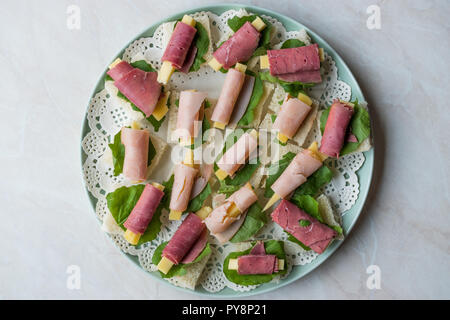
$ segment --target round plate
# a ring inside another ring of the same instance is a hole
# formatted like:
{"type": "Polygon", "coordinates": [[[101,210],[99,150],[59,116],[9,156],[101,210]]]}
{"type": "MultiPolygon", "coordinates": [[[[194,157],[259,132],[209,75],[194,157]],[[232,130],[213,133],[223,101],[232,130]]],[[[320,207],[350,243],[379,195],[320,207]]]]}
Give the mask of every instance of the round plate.
{"type": "MultiPolygon", "coordinates": [[[[234,4],[232,5],[215,5],[195,8],[187,11],[181,12],[158,22],[154,24],[131,40],[115,57],[121,57],[128,46],[134,41],[139,38],[152,36],[157,27],[162,23],[182,18],[186,14],[190,14],[201,11],[209,11],[219,15],[228,10],[245,8],[248,11],[258,14],[262,14],[274,17],[283,24],[287,31],[299,30],[304,27],[315,43],[318,43],[334,60],[338,69],[338,78],[350,85],[352,89],[352,100],[357,99],[360,101],[366,101],[357,82],[350,70],[343,60],[334,49],[312,30],[300,23],[288,17],[270,10],[252,6],[234,4]]],[[[336,251],[343,241],[334,241],[326,251],[309,264],[302,266],[295,266],[287,278],[282,280],[278,283],[270,283],[264,284],[253,290],[246,292],[237,292],[228,288],[216,293],[211,293],[199,287],[194,291],[174,286],[167,281],[162,279],[157,272],[150,273],[145,271],[149,275],[165,284],[186,292],[220,298],[249,296],[268,292],[289,284],[301,278],[316,268],[336,251]]],[[[354,205],[350,210],[346,211],[343,217],[343,228],[347,237],[356,222],[363,208],[369,189],[372,178],[374,159],[374,151],[373,148],[369,151],[364,153],[366,159],[362,166],[357,173],[359,180],[360,187],[358,199],[354,205]]],[[[94,90],[89,100],[90,101],[94,95],[104,88],[105,71],[100,77],[94,90]]],[[[87,112],[82,127],[81,142],[89,130],[87,112]]],[[[87,191],[94,213],[97,200],[87,191]]],[[[137,257],[124,253],[129,258],[141,268],[137,257]]],[[[81,147],[81,160],[83,164],[87,156],[81,147]]]]}

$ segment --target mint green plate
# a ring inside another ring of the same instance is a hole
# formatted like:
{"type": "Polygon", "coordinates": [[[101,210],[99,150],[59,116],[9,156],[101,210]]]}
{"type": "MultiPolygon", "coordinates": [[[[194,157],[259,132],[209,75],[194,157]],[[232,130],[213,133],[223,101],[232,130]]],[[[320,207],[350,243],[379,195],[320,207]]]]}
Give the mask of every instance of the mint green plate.
{"type": "MultiPolygon", "coordinates": [[[[235,9],[245,8],[249,11],[274,17],[284,25],[287,31],[292,31],[304,28],[315,42],[329,54],[330,54],[336,63],[339,73],[339,78],[348,84],[352,87],[352,100],[357,99],[360,101],[366,101],[356,80],[348,67],[342,59],[333,48],[326,43],[322,38],[310,29],[302,24],[288,17],[272,11],[253,6],[233,4],[234,5],[214,5],[196,8],[188,11],[182,12],[167,18],[156,23],[130,41],[117,55],[112,61],[117,57],[121,57],[128,46],[134,41],[142,37],[148,37],[152,36],[157,27],[162,23],[182,18],[184,14],[189,14],[201,11],[210,11],[219,15],[228,10],[235,9]]],[[[255,289],[248,292],[236,292],[228,288],[216,293],[210,293],[200,287],[194,291],[177,287],[162,279],[158,273],[146,273],[165,284],[186,292],[218,298],[233,298],[265,293],[289,284],[303,277],[316,268],[336,251],[343,241],[334,241],[324,253],[319,256],[310,264],[303,266],[295,266],[287,278],[277,283],[272,283],[264,284],[255,289]]],[[[366,159],[363,165],[357,173],[359,179],[360,189],[359,196],[354,206],[346,212],[343,218],[343,228],[347,236],[351,231],[362,210],[369,190],[372,177],[374,158],[374,148],[364,154],[366,159]]],[[[102,74],[90,98],[103,89],[106,70],[105,67],[105,73],[102,74]]],[[[87,117],[85,117],[82,128],[81,142],[89,130],[87,117]]],[[[138,259],[135,255],[124,254],[133,262],[140,267],[138,259]]],[[[88,195],[95,212],[96,200],[88,191],[88,195]]],[[[81,147],[81,160],[83,164],[87,156],[81,147]]]]}

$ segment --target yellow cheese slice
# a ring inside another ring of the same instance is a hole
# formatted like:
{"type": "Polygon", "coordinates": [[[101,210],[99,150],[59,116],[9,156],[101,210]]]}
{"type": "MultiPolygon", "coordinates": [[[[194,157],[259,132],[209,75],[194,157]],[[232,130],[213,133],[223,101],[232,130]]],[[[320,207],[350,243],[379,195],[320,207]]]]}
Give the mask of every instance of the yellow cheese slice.
{"type": "Polygon", "coordinates": [[[197,217],[198,216],[203,220],[207,218],[212,211],[212,208],[208,206],[204,206],[206,207],[202,207],[199,211],[196,212],[197,217]]]}
{"type": "Polygon", "coordinates": [[[180,220],[182,215],[182,211],[170,210],[169,216],[169,220],[180,220]]]}
{"type": "Polygon", "coordinates": [[[299,93],[298,95],[298,99],[303,102],[309,106],[313,105],[312,104],[312,101],[310,97],[303,93],[299,93]]]}
{"type": "Polygon", "coordinates": [[[269,208],[277,201],[281,198],[280,196],[275,193],[273,195],[267,203],[263,210],[262,210],[263,212],[267,210],[269,208]]]}
{"type": "Polygon", "coordinates": [[[218,179],[222,181],[223,180],[228,176],[228,173],[221,169],[218,169],[215,173],[218,179]]]}
{"type": "Polygon", "coordinates": [[[277,259],[278,261],[278,270],[284,270],[284,263],[285,263],[284,259],[277,259]]]}
{"type": "Polygon", "coordinates": [[[322,63],[325,59],[324,56],[324,52],[323,48],[319,48],[319,58],[322,63]]]}
{"type": "Polygon", "coordinates": [[[135,121],[133,121],[131,125],[131,128],[135,130],[140,130],[141,128],[139,124],[135,121]]]}
{"type": "Polygon", "coordinates": [[[328,156],[320,152],[318,147],[318,143],[315,141],[307,148],[312,152],[312,156],[313,156],[317,159],[322,162],[326,159],[328,158],[328,156]]]}
{"type": "Polygon", "coordinates": [[[188,138],[185,138],[187,139],[181,138],[179,140],[179,144],[182,146],[192,146],[190,145],[194,144],[194,138],[192,137],[188,138]]]}
{"type": "Polygon", "coordinates": [[[236,62],[235,69],[238,71],[242,73],[245,73],[246,72],[247,66],[243,64],[237,63],[236,62]]]}
{"type": "Polygon", "coordinates": [[[213,126],[216,128],[221,129],[219,130],[224,130],[226,125],[226,124],[219,122],[214,122],[213,126]]]}
{"type": "Polygon", "coordinates": [[[195,27],[196,23],[196,22],[193,18],[188,15],[184,15],[181,22],[182,22],[193,27],[195,27]]]}
{"type": "Polygon", "coordinates": [[[170,270],[174,264],[174,263],[165,257],[162,257],[162,258],[158,264],[157,266],[158,270],[165,274],[167,274],[170,270]]]}
{"type": "Polygon", "coordinates": [[[238,270],[238,259],[230,259],[229,262],[228,269],[231,270],[238,270]]]}
{"type": "Polygon", "coordinates": [[[170,79],[175,69],[170,61],[164,61],[162,64],[161,68],[158,73],[158,76],[157,81],[160,83],[165,84],[163,85],[167,84],[170,79]]]}
{"type": "Polygon", "coordinates": [[[279,132],[277,135],[277,139],[282,143],[286,143],[289,139],[289,137],[279,132]]]}
{"type": "Polygon", "coordinates": [[[193,167],[195,163],[194,162],[194,153],[192,149],[187,149],[185,155],[185,157],[183,161],[184,164],[189,166],[193,167]]]}
{"type": "Polygon", "coordinates": [[[154,187],[162,191],[164,191],[164,188],[166,188],[162,185],[158,183],[154,182],[152,183],[151,183],[154,187]]]}
{"type": "Polygon", "coordinates": [[[349,106],[353,108],[356,106],[352,103],[344,100],[339,100],[340,102],[349,106]]]}
{"type": "Polygon", "coordinates": [[[124,238],[132,245],[137,245],[141,236],[141,234],[137,234],[128,229],[127,229],[124,234],[124,238]]]}
{"type": "Polygon", "coordinates": [[[216,70],[214,71],[219,71],[222,67],[223,65],[220,63],[213,57],[208,63],[212,69],[216,70]]]}
{"type": "Polygon", "coordinates": [[[266,25],[263,20],[259,17],[258,17],[250,24],[252,24],[254,28],[260,32],[266,27],[266,25]]]}
{"type": "Polygon", "coordinates": [[[167,103],[170,93],[171,92],[164,92],[158,101],[154,111],[153,110],[152,116],[158,121],[160,121],[167,113],[169,109],[168,108],[167,103]]]}
{"type": "Polygon", "coordinates": [[[236,217],[240,215],[242,213],[233,201],[229,207],[228,206],[227,212],[227,216],[232,217],[236,217]]]}
{"type": "Polygon", "coordinates": [[[263,55],[265,56],[260,56],[260,68],[263,69],[269,69],[270,67],[269,60],[267,55],[263,55]]]}
{"type": "Polygon", "coordinates": [[[113,68],[122,61],[120,58],[115,59],[111,64],[110,64],[108,68],[111,69],[113,68]]]}

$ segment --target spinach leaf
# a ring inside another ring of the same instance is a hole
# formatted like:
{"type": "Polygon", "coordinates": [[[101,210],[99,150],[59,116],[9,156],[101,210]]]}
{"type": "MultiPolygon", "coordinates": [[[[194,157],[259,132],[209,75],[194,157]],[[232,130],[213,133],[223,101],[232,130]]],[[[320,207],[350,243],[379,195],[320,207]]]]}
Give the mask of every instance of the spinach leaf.
{"type": "Polygon", "coordinates": [[[205,59],[202,57],[207,53],[210,42],[210,39],[209,39],[207,30],[204,28],[202,24],[197,22],[195,26],[197,30],[196,34],[193,41],[194,44],[197,48],[197,52],[193,63],[190,68],[190,72],[199,70],[201,65],[205,62],[205,59]]]}
{"type": "Polygon", "coordinates": [[[316,196],[320,189],[332,180],[333,174],[331,170],[325,165],[320,168],[309,177],[308,177],[307,181],[297,188],[294,193],[292,197],[294,198],[299,196],[304,195],[316,196]]]}
{"type": "Polygon", "coordinates": [[[290,94],[293,96],[297,96],[300,92],[304,93],[304,90],[307,88],[312,87],[316,84],[312,83],[304,83],[296,81],[292,82],[287,82],[277,78],[277,77],[271,75],[269,71],[263,71],[265,72],[260,72],[259,75],[260,76],[262,80],[269,81],[269,82],[277,84],[277,83],[281,85],[285,92],[290,94]]]}
{"type": "Polygon", "coordinates": [[[231,238],[230,242],[235,243],[246,241],[255,235],[267,222],[267,216],[265,212],[262,212],[261,206],[256,202],[249,208],[244,222],[239,229],[235,235],[231,238]]]}
{"type": "Polygon", "coordinates": [[[212,192],[212,190],[210,184],[208,183],[204,189],[203,188],[202,192],[192,199],[190,201],[187,208],[186,212],[195,212],[201,209],[205,201],[212,192]]]}
{"type": "Polygon", "coordinates": [[[264,93],[264,86],[262,81],[260,77],[256,75],[254,85],[251,97],[247,108],[246,111],[242,117],[238,122],[238,126],[247,126],[251,124],[254,120],[255,111],[264,93]]]}
{"type": "Polygon", "coordinates": [[[300,47],[305,46],[305,43],[298,39],[288,39],[282,44],[281,49],[292,48],[300,47]]]}

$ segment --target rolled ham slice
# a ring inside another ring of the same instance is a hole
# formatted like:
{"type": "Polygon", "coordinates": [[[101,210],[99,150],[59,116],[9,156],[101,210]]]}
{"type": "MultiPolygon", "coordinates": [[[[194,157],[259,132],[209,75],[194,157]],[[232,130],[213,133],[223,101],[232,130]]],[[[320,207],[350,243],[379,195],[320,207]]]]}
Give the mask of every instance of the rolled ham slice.
{"type": "Polygon", "coordinates": [[[234,107],[239,95],[245,79],[245,74],[239,71],[234,69],[230,69],[227,74],[218,100],[211,117],[211,121],[219,122],[227,125],[233,112],[234,107]]]}
{"type": "Polygon", "coordinates": [[[309,247],[316,252],[320,254],[326,249],[329,244],[337,235],[335,231],[309,215],[292,203],[286,200],[282,200],[271,215],[273,221],[280,225],[285,230],[305,245],[309,247]],[[310,222],[310,225],[304,227],[300,225],[300,220],[306,220],[310,222]]]}
{"type": "Polygon", "coordinates": [[[262,274],[272,274],[275,272],[277,264],[277,259],[276,255],[269,255],[263,254],[265,255],[246,255],[238,257],[238,268],[237,272],[241,275],[262,274]]]}
{"type": "Polygon", "coordinates": [[[194,245],[197,241],[204,231],[205,226],[201,218],[191,212],[185,219],[175,233],[172,238],[163,250],[162,256],[165,257],[175,264],[180,263],[186,255],[190,252],[194,245]]]}
{"type": "Polygon", "coordinates": [[[138,201],[125,222],[124,227],[136,234],[144,234],[160,202],[164,195],[164,192],[150,184],[147,184],[144,189],[138,201]]]}
{"type": "Polygon", "coordinates": [[[201,234],[190,250],[186,255],[181,262],[181,263],[186,264],[193,262],[199,255],[203,250],[205,247],[207,243],[209,234],[207,229],[205,228],[204,228],[201,234]]]}
{"type": "Polygon", "coordinates": [[[120,79],[129,72],[134,69],[129,63],[125,61],[121,61],[106,73],[115,81],[116,81],[120,79]]]}
{"type": "Polygon", "coordinates": [[[307,180],[307,176],[308,177],[322,166],[322,162],[317,159],[311,155],[309,150],[305,149],[296,155],[292,161],[289,165],[276,181],[273,183],[271,187],[274,192],[282,198],[286,198],[292,192],[307,180]]]}
{"type": "Polygon", "coordinates": [[[121,141],[125,148],[125,153],[123,167],[123,172],[124,176],[133,181],[145,180],[147,173],[148,151],[150,133],[146,130],[138,130],[124,127],[121,131],[121,141]]]}
{"type": "Polygon", "coordinates": [[[300,100],[296,98],[290,98],[283,103],[275,121],[272,128],[276,130],[290,138],[292,138],[297,132],[299,128],[307,116],[311,109],[312,108],[300,100]]]}
{"type": "MultiPolygon", "coordinates": [[[[122,93],[148,117],[153,113],[160,96],[161,90],[161,86],[157,81],[157,72],[146,72],[137,68],[134,68],[114,82],[114,84],[118,89],[122,93]]],[[[109,71],[115,70],[114,68],[109,71]]]]}
{"type": "Polygon", "coordinates": [[[226,172],[231,176],[244,164],[251,153],[257,149],[258,143],[256,138],[247,132],[243,134],[233,146],[229,149],[228,149],[217,163],[217,166],[221,169],[226,172]]]}
{"type": "Polygon", "coordinates": [[[239,216],[239,219],[230,224],[228,228],[224,231],[220,233],[215,233],[214,235],[218,241],[222,244],[223,244],[229,241],[237,232],[240,228],[244,222],[246,218],[247,212],[244,213],[239,216]]]}
{"type": "Polygon", "coordinates": [[[178,69],[182,68],[189,50],[191,46],[193,40],[196,33],[196,28],[193,27],[180,21],[176,25],[168,44],[160,61],[169,61],[174,67],[178,69]]]}
{"type": "Polygon", "coordinates": [[[245,79],[239,95],[233,109],[233,112],[229,121],[229,124],[236,125],[245,113],[249,104],[253,91],[255,81],[255,77],[249,75],[245,75],[245,79]]]}
{"type": "Polygon", "coordinates": [[[221,64],[223,65],[223,68],[227,69],[234,65],[238,62],[244,62],[250,59],[254,51],[257,47],[260,39],[260,33],[254,28],[250,22],[246,22],[236,33],[219,47],[213,54],[214,58],[221,64]]]}
{"type": "Polygon", "coordinates": [[[320,148],[320,152],[332,157],[338,158],[346,137],[347,129],[353,114],[353,108],[348,105],[337,100],[336,99],[331,107],[322,138],[320,148]]]}
{"type": "Polygon", "coordinates": [[[187,139],[192,138],[197,136],[195,121],[200,121],[200,110],[202,107],[203,103],[207,96],[207,93],[202,92],[186,91],[182,91],[180,94],[176,128],[177,132],[176,136],[180,138],[187,139]]]}
{"type": "Polygon", "coordinates": [[[207,184],[213,172],[214,165],[205,163],[201,165],[200,170],[200,174],[196,179],[193,186],[191,193],[191,199],[195,198],[198,195],[203,191],[207,184]]]}
{"type": "Polygon", "coordinates": [[[175,166],[174,175],[174,182],[171,194],[170,206],[169,206],[171,210],[180,211],[184,212],[187,208],[190,198],[191,192],[195,178],[198,172],[198,170],[191,167],[182,163],[180,163],[175,166]]]}
{"type": "Polygon", "coordinates": [[[235,192],[227,199],[225,203],[214,209],[210,214],[204,221],[207,227],[213,235],[225,232],[229,228],[231,224],[234,224],[251,205],[257,201],[257,197],[253,190],[252,190],[246,186],[242,186],[239,190],[235,192]],[[228,211],[233,202],[239,210],[241,214],[237,216],[233,217],[228,215],[228,211]]]}

